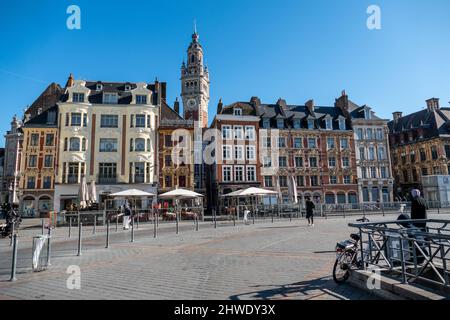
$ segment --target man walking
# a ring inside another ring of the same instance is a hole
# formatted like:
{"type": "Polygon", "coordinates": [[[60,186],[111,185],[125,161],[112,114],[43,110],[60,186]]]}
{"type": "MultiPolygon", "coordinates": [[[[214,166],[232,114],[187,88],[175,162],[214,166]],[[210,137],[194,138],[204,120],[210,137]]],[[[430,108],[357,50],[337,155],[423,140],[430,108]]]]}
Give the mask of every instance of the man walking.
{"type": "MultiPolygon", "coordinates": [[[[414,220],[423,220],[427,219],[427,209],[428,209],[427,205],[425,201],[421,196],[420,190],[414,188],[411,192],[412,199],[411,204],[411,219],[414,220]]],[[[414,226],[421,229],[421,230],[426,231],[426,223],[418,222],[415,223],[413,223],[414,226]]]]}
{"type": "Polygon", "coordinates": [[[123,214],[124,212],[123,221],[123,228],[124,230],[128,230],[130,229],[131,213],[131,208],[129,203],[127,199],[123,207],[123,214]]]}
{"type": "Polygon", "coordinates": [[[308,220],[308,226],[310,226],[314,227],[314,213],[315,205],[311,199],[309,198],[311,197],[307,197],[306,200],[306,217],[308,220]]]}

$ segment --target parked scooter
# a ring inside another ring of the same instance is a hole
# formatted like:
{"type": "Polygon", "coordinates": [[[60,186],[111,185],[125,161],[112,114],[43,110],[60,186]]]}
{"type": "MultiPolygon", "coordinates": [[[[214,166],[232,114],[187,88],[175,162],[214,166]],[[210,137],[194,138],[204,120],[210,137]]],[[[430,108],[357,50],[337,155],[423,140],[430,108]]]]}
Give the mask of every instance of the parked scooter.
{"type": "Polygon", "coordinates": [[[11,208],[7,213],[6,219],[6,223],[0,224],[0,238],[12,237],[13,230],[17,230],[20,225],[22,221],[22,219],[19,213],[15,209],[11,208]]]}

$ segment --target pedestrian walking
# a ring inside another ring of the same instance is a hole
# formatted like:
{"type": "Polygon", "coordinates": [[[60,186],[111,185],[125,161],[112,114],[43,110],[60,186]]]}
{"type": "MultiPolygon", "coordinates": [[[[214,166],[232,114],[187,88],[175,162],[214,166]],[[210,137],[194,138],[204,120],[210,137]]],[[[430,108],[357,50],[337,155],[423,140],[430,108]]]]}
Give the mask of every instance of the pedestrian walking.
{"type": "Polygon", "coordinates": [[[130,205],[128,200],[126,200],[124,205],[123,206],[123,214],[124,212],[123,221],[123,228],[124,230],[128,230],[130,229],[131,215],[132,214],[130,205]]]}
{"type": "Polygon", "coordinates": [[[307,197],[306,200],[306,217],[308,220],[308,226],[310,226],[314,227],[314,213],[315,205],[311,198],[307,197]]]}
{"type": "MultiPolygon", "coordinates": [[[[425,200],[421,197],[421,195],[420,190],[414,188],[411,192],[412,199],[411,202],[411,219],[414,220],[423,220],[427,219],[427,211],[428,207],[425,200]]],[[[414,226],[421,229],[421,230],[426,231],[426,222],[417,222],[412,224],[414,225],[414,226]]]]}

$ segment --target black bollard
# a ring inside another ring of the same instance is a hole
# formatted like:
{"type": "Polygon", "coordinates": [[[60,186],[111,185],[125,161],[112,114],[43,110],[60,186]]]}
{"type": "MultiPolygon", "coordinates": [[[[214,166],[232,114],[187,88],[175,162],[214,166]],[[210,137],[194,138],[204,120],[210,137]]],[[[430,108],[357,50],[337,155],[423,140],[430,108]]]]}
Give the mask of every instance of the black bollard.
{"type": "Polygon", "coordinates": [[[138,230],[139,228],[140,219],[140,215],[138,212],[137,217],[137,225],[136,226],[138,230]]]}
{"type": "Polygon", "coordinates": [[[44,231],[45,227],[44,219],[41,219],[41,234],[44,235],[44,231]]]}
{"type": "Polygon", "coordinates": [[[15,222],[12,222],[12,231],[10,241],[10,246],[13,246],[13,241],[14,243],[13,238],[13,237],[15,234],[15,222]]]}
{"type": "Polygon", "coordinates": [[[70,217],[69,220],[69,224],[68,237],[71,238],[71,234],[72,222],[72,217],[70,217]]]}
{"type": "Polygon", "coordinates": [[[18,241],[17,236],[15,233],[13,236],[12,234],[13,244],[13,256],[12,261],[11,276],[10,281],[13,282],[17,280],[16,275],[17,257],[18,241]]]}
{"type": "Polygon", "coordinates": [[[96,229],[97,221],[97,217],[98,216],[94,215],[94,219],[93,232],[94,236],[96,233],[96,229]]]}
{"type": "Polygon", "coordinates": [[[136,241],[134,239],[134,216],[131,216],[132,221],[131,222],[132,227],[131,232],[131,242],[132,242],[136,241]]]}
{"type": "Polygon", "coordinates": [[[109,237],[110,225],[110,221],[108,218],[107,222],[106,237],[106,244],[105,248],[109,248],[109,237]]]}
{"type": "Polygon", "coordinates": [[[81,256],[82,252],[81,253],[82,247],[82,222],[79,222],[78,227],[79,225],[78,240],[78,251],[77,256],[81,256]]]}
{"type": "Polygon", "coordinates": [[[118,227],[119,217],[120,216],[116,215],[116,227],[115,231],[118,232],[118,227]]]}
{"type": "Polygon", "coordinates": [[[176,233],[178,236],[179,232],[179,225],[178,214],[176,214],[176,233]]]}
{"type": "Polygon", "coordinates": [[[154,228],[154,238],[157,238],[157,223],[155,219],[157,219],[157,215],[155,213],[154,216],[154,224],[153,222],[154,228]]]}

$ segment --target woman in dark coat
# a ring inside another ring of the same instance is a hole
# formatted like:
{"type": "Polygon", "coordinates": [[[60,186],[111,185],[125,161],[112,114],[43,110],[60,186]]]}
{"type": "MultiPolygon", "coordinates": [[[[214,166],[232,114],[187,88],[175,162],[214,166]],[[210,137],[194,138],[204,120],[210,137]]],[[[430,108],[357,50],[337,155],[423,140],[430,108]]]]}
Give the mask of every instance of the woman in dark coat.
{"type": "Polygon", "coordinates": [[[308,226],[313,226],[314,228],[314,213],[315,205],[312,200],[308,197],[306,200],[306,217],[308,220],[308,226]]]}
{"type": "MultiPolygon", "coordinates": [[[[411,191],[412,198],[411,205],[411,219],[414,220],[422,220],[427,219],[427,209],[428,209],[427,205],[425,201],[421,196],[420,191],[416,189],[415,189],[411,191]]],[[[414,223],[413,225],[418,228],[423,229],[421,230],[426,231],[426,223],[414,223]]]]}

